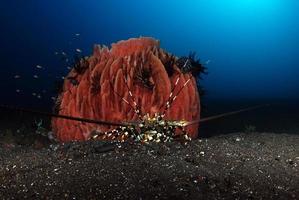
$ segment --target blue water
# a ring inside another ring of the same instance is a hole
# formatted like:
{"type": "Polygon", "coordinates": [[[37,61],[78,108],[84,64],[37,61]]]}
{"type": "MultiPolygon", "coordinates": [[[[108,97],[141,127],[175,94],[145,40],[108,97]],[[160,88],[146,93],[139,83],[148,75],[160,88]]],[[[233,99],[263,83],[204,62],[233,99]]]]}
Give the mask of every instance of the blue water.
{"type": "MultiPolygon", "coordinates": [[[[217,104],[219,109],[222,100],[235,102],[253,99],[255,103],[266,99],[270,101],[287,100],[292,101],[292,106],[298,107],[296,102],[299,97],[299,58],[298,54],[299,50],[299,1],[295,0],[176,0],[169,1],[153,0],[111,0],[107,1],[93,0],[60,0],[42,1],[28,0],[24,1],[18,0],[12,1],[2,0],[0,8],[1,31],[0,35],[1,45],[0,52],[1,60],[0,64],[1,82],[0,86],[1,94],[1,104],[10,104],[24,106],[50,108],[52,102],[50,98],[53,94],[53,82],[67,73],[66,64],[58,57],[54,55],[55,51],[65,51],[70,55],[74,54],[76,48],[80,48],[84,55],[91,55],[93,44],[104,44],[108,45],[119,40],[142,36],[150,36],[161,40],[161,47],[178,56],[186,55],[191,51],[195,51],[203,63],[210,60],[207,66],[209,74],[205,76],[202,83],[207,92],[205,102],[212,107],[217,104]],[[41,99],[32,96],[32,92],[43,94],[41,99]],[[22,75],[20,79],[13,79],[16,74],[22,75]],[[32,78],[35,73],[41,78],[37,79],[32,78]],[[37,69],[35,65],[41,65],[44,69],[37,69]],[[21,93],[17,94],[15,89],[20,89],[21,93]],[[211,104],[215,99],[219,102],[211,104]],[[47,91],[44,95],[42,89],[47,91]],[[77,32],[80,36],[76,37],[77,32]]],[[[230,108],[217,110],[228,111],[230,108]]]]}

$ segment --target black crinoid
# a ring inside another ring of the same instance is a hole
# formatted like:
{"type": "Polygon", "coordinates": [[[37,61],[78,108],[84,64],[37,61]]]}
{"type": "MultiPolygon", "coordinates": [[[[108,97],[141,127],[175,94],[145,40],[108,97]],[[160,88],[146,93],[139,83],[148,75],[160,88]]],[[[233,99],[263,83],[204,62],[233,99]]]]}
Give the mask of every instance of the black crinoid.
{"type": "Polygon", "coordinates": [[[83,57],[85,56],[80,57],[79,55],[74,55],[74,62],[73,66],[75,71],[79,74],[83,74],[85,71],[89,66],[89,64],[88,57],[83,57]]]}
{"type": "Polygon", "coordinates": [[[135,74],[134,78],[137,82],[138,83],[142,84],[145,88],[149,89],[153,89],[154,85],[154,84],[151,80],[151,74],[152,76],[151,68],[149,67],[141,66],[141,67],[137,69],[135,74]]]}
{"type": "Polygon", "coordinates": [[[190,52],[188,56],[184,56],[179,58],[176,62],[177,67],[183,72],[181,73],[191,73],[195,78],[197,83],[198,91],[200,96],[203,96],[206,92],[202,86],[201,87],[200,80],[202,79],[201,75],[203,74],[207,74],[207,69],[200,61],[200,59],[196,59],[196,52],[190,52]]]}
{"type": "Polygon", "coordinates": [[[162,60],[162,62],[169,77],[171,77],[174,73],[174,69],[173,67],[176,62],[176,58],[175,56],[170,54],[166,54],[166,56],[164,60],[162,60]]]}
{"type": "Polygon", "coordinates": [[[196,59],[196,53],[194,52],[190,52],[188,56],[184,56],[179,58],[176,62],[176,64],[180,69],[182,72],[183,73],[187,73],[191,72],[194,77],[199,77],[201,80],[201,74],[206,74],[207,72],[206,73],[207,68],[202,64],[201,65],[200,59],[196,59]]]}
{"type": "Polygon", "coordinates": [[[101,76],[102,75],[98,72],[96,72],[91,78],[91,93],[94,95],[98,94],[100,92],[101,88],[100,82],[101,76]]]}

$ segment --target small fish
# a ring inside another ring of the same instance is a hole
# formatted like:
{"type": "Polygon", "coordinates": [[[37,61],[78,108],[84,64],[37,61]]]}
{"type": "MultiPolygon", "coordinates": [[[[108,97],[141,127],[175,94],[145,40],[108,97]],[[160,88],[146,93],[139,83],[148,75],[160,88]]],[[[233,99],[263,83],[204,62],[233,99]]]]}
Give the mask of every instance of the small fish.
{"type": "Polygon", "coordinates": [[[68,55],[66,54],[63,50],[61,54],[64,56],[68,55]]]}
{"type": "Polygon", "coordinates": [[[56,97],[52,97],[50,98],[54,101],[56,101],[56,97]]]}
{"type": "Polygon", "coordinates": [[[76,33],[75,36],[79,37],[81,35],[78,33],[76,33]]]}
{"type": "Polygon", "coordinates": [[[82,50],[77,48],[76,51],[76,52],[81,53],[82,53],[82,50]]]}
{"type": "Polygon", "coordinates": [[[60,54],[58,52],[54,52],[55,56],[56,55],[60,54]]]}
{"type": "Polygon", "coordinates": [[[34,96],[38,95],[36,93],[32,93],[33,97],[34,96]]]}
{"type": "Polygon", "coordinates": [[[39,94],[38,93],[37,98],[41,99],[41,95],[39,94]]]}
{"type": "Polygon", "coordinates": [[[205,63],[206,65],[210,63],[211,61],[212,60],[207,60],[205,63]]]}
{"type": "Polygon", "coordinates": [[[60,78],[64,80],[66,78],[63,76],[60,78]]]}
{"type": "Polygon", "coordinates": [[[20,89],[16,89],[16,92],[19,93],[20,93],[20,89]]]}
{"type": "Polygon", "coordinates": [[[73,69],[72,68],[68,66],[67,69],[69,70],[73,69]]]}
{"type": "Polygon", "coordinates": [[[36,65],[36,68],[40,69],[44,68],[40,65],[36,65]]]}
{"type": "Polygon", "coordinates": [[[37,79],[39,78],[38,75],[33,75],[34,78],[37,79]]]}
{"type": "Polygon", "coordinates": [[[15,79],[19,79],[20,77],[20,75],[15,75],[14,77],[15,79]]]}

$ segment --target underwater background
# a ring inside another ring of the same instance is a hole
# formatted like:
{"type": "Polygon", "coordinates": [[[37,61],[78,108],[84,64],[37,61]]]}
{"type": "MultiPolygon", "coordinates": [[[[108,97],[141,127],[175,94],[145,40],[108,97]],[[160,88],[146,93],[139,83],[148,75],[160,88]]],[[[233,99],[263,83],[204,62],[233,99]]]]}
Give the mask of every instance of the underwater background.
{"type": "MultiPolygon", "coordinates": [[[[0,14],[1,26],[0,70],[1,76],[1,97],[0,104],[19,106],[47,111],[51,111],[55,94],[55,83],[61,81],[63,76],[69,71],[67,67],[71,66],[72,56],[80,50],[82,55],[90,55],[94,44],[104,44],[108,46],[112,43],[134,37],[149,36],[160,40],[162,48],[178,56],[188,55],[190,51],[195,51],[203,63],[207,62],[208,74],[204,76],[201,83],[207,92],[202,99],[205,106],[202,115],[207,116],[259,104],[270,103],[271,106],[233,116],[201,125],[200,136],[207,136],[242,131],[248,126],[255,127],[256,131],[299,134],[299,110],[298,106],[299,92],[299,64],[299,22],[299,2],[295,0],[223,0],[174,0],[170,1],[146,0],[141,1],[135,0],[114,0],[104,1],[62,0],[40,1],[28,0],[24,1],[18,0],[13,1],[1,0],[0,14]],[[41,98],[32,95],[32,93],[40,94],[41,98]]],[[[27,120],[26,115],[20,115],[12,111],[2,111],[0,117],[1,127],[12,126],[16,122],[21,122],[27,120]]]]}

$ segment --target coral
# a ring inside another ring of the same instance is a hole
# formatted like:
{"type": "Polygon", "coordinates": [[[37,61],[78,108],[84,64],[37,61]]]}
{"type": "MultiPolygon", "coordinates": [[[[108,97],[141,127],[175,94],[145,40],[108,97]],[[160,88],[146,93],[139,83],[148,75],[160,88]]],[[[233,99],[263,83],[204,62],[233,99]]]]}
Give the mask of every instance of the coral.
{"type": "MultiPolygon", "coordinates": [[[[93,56],[78,59],[74,67],[69,73],[67,77],[76,77],[77,84],[73,84],[68,78],[64,79],[63,90],[60,94],[55,109],[58,114],[84,118],[102,120],[116,122],[130,122],[140,119],[139,113],[135,111],[139,109],[142,116],[148,113],[152,117],[157,113],[165,113],[164,119],[169,120],[183,120],[190,121],[199,120],[200,116],[200,100],[195,77],[190,73],[182,73],[180,69],[176,64],[177,58],[164,50],[160,48],[159,41],[152,38],[147,38],[143,37],[119,42],[112,45],[111,49],[97,45],[94,47],[93,56]],[[175,100],[169,101],[170,94],[176,95],[180,91],[175,100]],[[171,106],[165,110],[168,100],[171,106]]],[[[52,118],[52,128],[58,140],[62,141],[81,140],[85,140],[90,139],[92,131],[108,131],[117,127],[113,126],[100,125],[69,120],[65,119],[52,118]]],[[[193,138],[197,137],[199,124],[194,124],[186,128],[187,134],[193,138]]]]}

